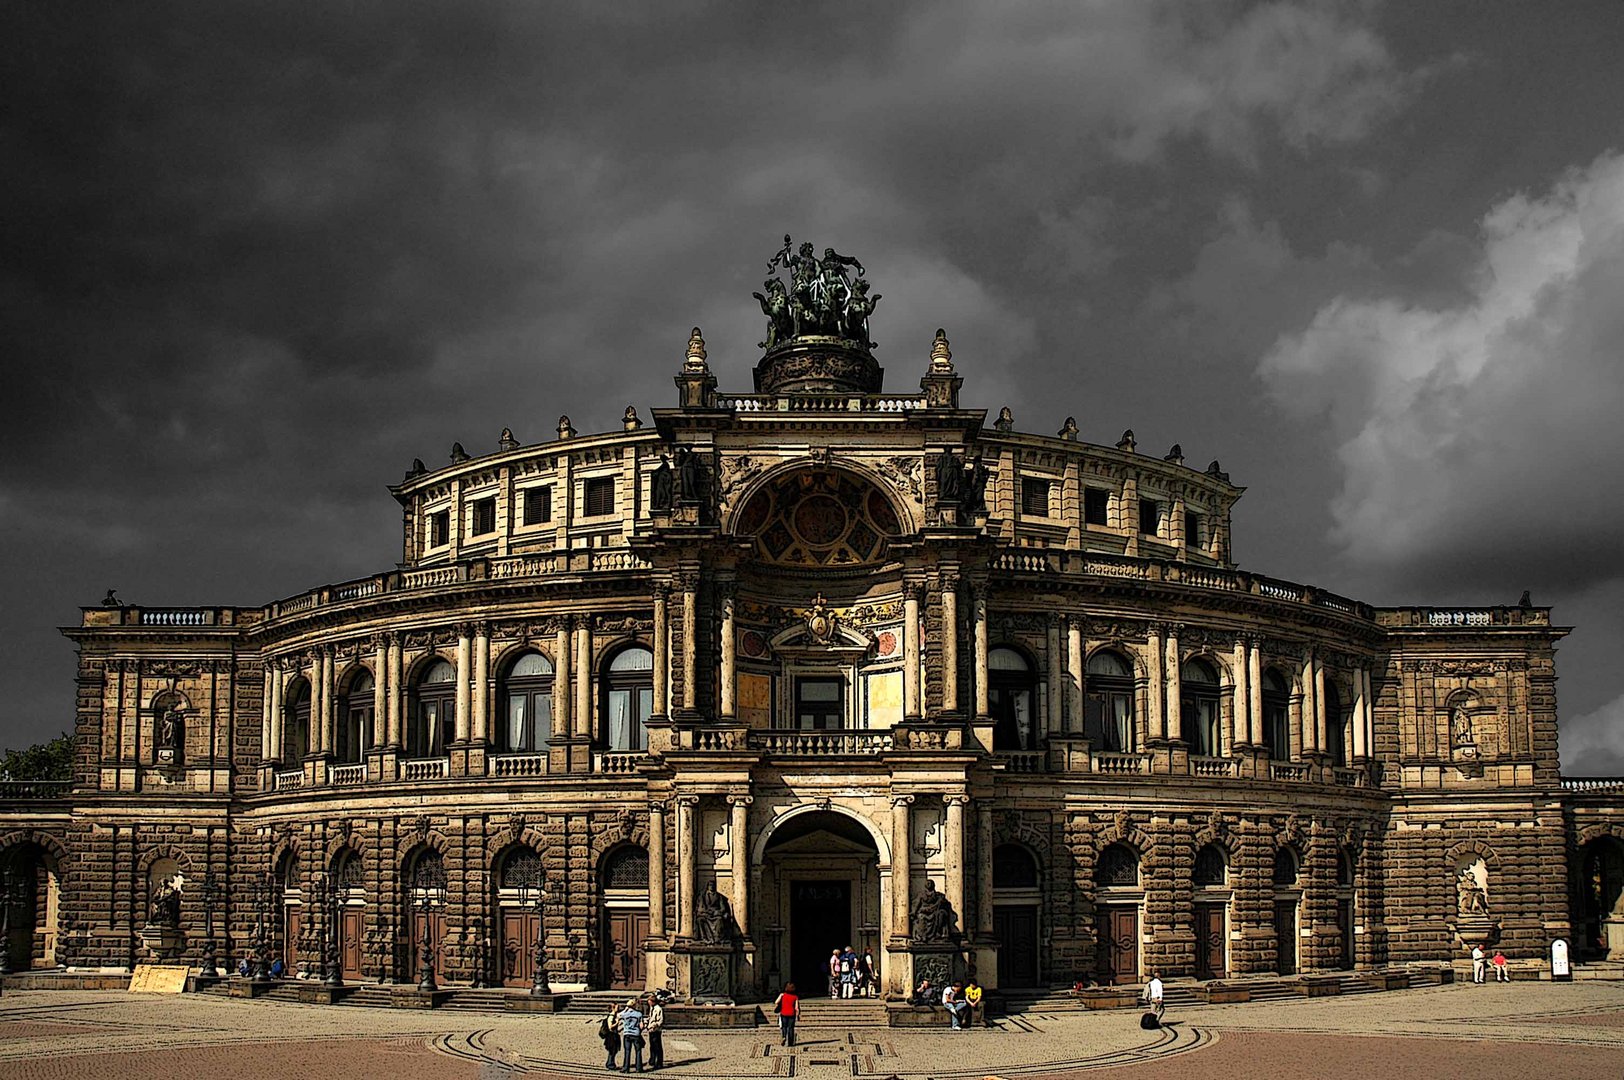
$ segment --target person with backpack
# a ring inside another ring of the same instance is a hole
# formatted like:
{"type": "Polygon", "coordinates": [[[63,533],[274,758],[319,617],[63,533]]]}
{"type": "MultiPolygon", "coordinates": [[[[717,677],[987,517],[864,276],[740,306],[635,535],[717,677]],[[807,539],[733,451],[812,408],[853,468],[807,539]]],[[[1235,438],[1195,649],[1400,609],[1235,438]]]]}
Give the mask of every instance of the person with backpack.
{"type": "Polygon", "coordinates": [[[858,963],[860,995],[866,997],[874,997],[879,995],[879,976],[871,948],[866,948],[858,963]]]}
{"type": "Polygon", "coordinates": [[[774,1012],[778,1016],[782,1046],[793,1047],[795,1043],[795,1026],[798,1015],[798,997],[794,982],[788,982],[774,1002],[774,1012]]]}
{"type": "Polygon", "coordinates": [[[857,954],[852,946],[848,945],[841,955],[840,968],[840,997],[847,999],[852,998],[856,992],[858,961],[857,954]]]}
{"type": "Polygon", "coordinates": [[[606,1054],[606,1069],[613,1070],[616,1064],[615,1059],[621,1048],[621,1038],[619,1020],[619,1007],[611,1004],[604,1016],[599,1019],[598,1035],[604,1046],[606,1054]]]}
{"type": "Polygon", "coordinates": [[[648,1063],[650,1070],[658,1070],[664,1067],[663,1042],[663,1008],[658,996],[645,998],[644,1010],[646,1014],[644,1030],[648,1046],[648,1063]]]}

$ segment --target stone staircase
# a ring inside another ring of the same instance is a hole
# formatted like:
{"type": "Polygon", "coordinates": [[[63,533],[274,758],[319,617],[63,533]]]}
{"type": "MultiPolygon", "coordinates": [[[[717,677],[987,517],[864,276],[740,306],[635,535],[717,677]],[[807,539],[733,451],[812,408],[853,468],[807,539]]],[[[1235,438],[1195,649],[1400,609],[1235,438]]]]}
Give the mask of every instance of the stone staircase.
{"type": "Polygon", "coordinates": [[[884,1000],[875,998],[832,999],[826,998],[802,998],[800,1002],[801,1015],[798,1021],[798,1027],[887,1027],[887,1018],[884,1000]]]}

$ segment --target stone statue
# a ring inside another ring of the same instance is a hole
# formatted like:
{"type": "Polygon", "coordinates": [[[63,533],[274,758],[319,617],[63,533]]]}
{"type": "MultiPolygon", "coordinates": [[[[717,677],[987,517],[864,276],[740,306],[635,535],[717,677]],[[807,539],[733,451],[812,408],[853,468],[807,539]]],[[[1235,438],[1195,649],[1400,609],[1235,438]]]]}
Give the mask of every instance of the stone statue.
{"type": "Polygon", "coordinates": [[[937,891],[933,881],[926,880],[923,891],[913,902],[910,908],[910,924],[912,940],[917,943],[955,942],[959,935],[956,913],[944,894],[937,891]]]}
{"type": "Polygon", "coordinates": [[[114,608],[121,608],[125,605],[117,598],[115,589],[109,588],[101,603],[101,607],[114,608]]]}
{"type": "Polygon", "coordinates": [[[1457,878],[1457,903],[1458,915],[1486,915],[1488,911],[1487,897],[1483,888],[1479,883],[1471,865],[1460,869],[1457,878]]]}
{"type": "Polygon", "coordinates": [[[786,234],[783,248],[769,261],[763,292],[753,294],[768,319],[768,334],[761,347],[771,350],[803,335],[834,335],[867,349],[873,346],[868,334],[868,320],[881,296],[871,296],[861,261],[826,247],[820,260],[810,242],[802,242],[792,254],[793,239],[786,234]],[[776,276],[781,269],[789,271],[788,287],[776,276]]]}
{"type": "Polygon", "coordinates": [[[660,463],[653,472],[651,480],[651,508],[656,511],[669,511],[672,507],[674,499],[674,480],[673,471],[667,455],[661,454],[660,463]]]}
{"type": "Polygon", "coordinates": [[[697,938],[700,942],[710,944],[724,944],[733,938],[733,918],[729,902],[720,895],[713,881],[708,884],[705,892],[700,896],[695,915],[697,938]]]}
{"type": "Polygon", "coordinates": [[[151,925],[178,930],[180,925],[181,903],[181,888],[178,878],[171,878],[160,882],[152,897],[149,921],[151,925]]]}
{"type": "Polygon", "coordinates": [[[182,712],[177,706],[168,705],[160,715],[158,723],[157,740],[161,758],[168,763],[179,763],[184,741],[184,720],[182,712]]]}
{"type": "Polygon", "coordinates": [[[787,340],[795,332],[789,297],[782,282],[775,277],[767,279],[763,284],[767,294],[753,293],[769,321],[767,340],[757,344],[762,348],[771,349],[787,340]]]}
{"type": "Polygon", "coordinates": [[[1450,725],[1451,745],[1455,747],[1475,746],[1475,737],[1471,715],[1463,702],[1455,706],[1451,714],[1450,725]]]}
{"type": "Polygon", "coordinates": [[[957,503],[960,498],[963,481],[963,466],[949,449],[939,455],[936,462],[937,496],[939,502],[957,503]]]}
{"type": "Polygon", "coordinates": [[[876,293],[872,298],[868,296],[870,285],[866,279],[860,278],[851,285],[851,296],[846,307],[846,318],[843,337],[858,342],[867,348],[872,348],[874,343],[869,336],[868,320],[882,296],[876,293]]]}
{"type": "Polygon", "coordinates": [[[678,447],[675,453],[675,465],[677,476],[679,498],[686,504],[700,501],[701,465],[697,454],[685,447],[678,447]]]}
{"type": "Polygon", "coordinates": [[[990,474],[983,461],[982,455],[978,452],[973,462],[966,470],[964,476],[964,489],[961,498],[961,509],[967,515],[987,514],[985,491],[990,474]]]}

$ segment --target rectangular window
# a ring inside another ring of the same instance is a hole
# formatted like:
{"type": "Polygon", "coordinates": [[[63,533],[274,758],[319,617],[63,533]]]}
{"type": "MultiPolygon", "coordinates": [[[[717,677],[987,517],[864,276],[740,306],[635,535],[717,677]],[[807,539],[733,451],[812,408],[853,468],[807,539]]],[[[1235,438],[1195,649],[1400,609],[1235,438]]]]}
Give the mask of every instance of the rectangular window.
{"type": "Polygon", "coordinates": [[[537,487],[527,489],[522,492],[523,514],[523,524],[529,526],[551,522],[551,487],[537,487]]]}
{"type": "Polygon", "coordinates": [[[843,727],[843,708],[844,684],[840,678],[816,678],[808,677],[796,679],[796,727],[802,730],[835,730],[843,727]]]}
{"type": "Polygon", "coordinates": [[[584,516],[602,516],[614,513],[614,479],[609,477],[587,479],[584,483],[584,516]]]}
{"type": "Polygon", "coordinates": [[[1188,547],[1200,548],[1203,544],[1201,514],[1193,512],[1186,512],[1184,524],[1185,530],[1185,541],[1188,547]]]}
{"type": "Polygon", "coordinates": [[[1109,492],[1103,489],[1091,488],[1084,488],[1084,521],[1086,525],[1103,526],[1108,525],[1109,500],[1109,492]]]}
{"type": "Polygon", "coordinates": [[[1023,514],[1034,516],[1049,516],[1050,481],[1046,479],[1027,477],[1021,479],[1021,509],[1023,514]]]}
{"type": "Polygon", "coordinates": [[[440,511],[429,516],[429,546],[434,547],[446,546],[449,542],[449,511],[440,511]]]}
{"type": "Polygon", "coordinates": [[[496,502],[493,496],[474,500],[472,504],[472,520],[471,535],[480,536],[496,532],[496,502]]]}
{"type": "Polygon", "coordinates": [[[1160,534],[1160,505],[1155,499],[1140,499],[1139,504],[1139,530],[1141,534],[1153,536],[1160,534]]]}

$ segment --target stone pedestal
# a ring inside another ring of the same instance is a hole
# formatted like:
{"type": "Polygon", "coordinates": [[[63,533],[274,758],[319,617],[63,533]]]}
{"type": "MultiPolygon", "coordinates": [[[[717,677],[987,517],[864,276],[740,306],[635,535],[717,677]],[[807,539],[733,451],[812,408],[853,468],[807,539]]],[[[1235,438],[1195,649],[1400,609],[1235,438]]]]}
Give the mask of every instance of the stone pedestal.
{"type": "Polygon", "coordinates": [[[910,966],[909,994],[925,979],[929,979],[933,988],[939,990],[957,980],[962,980],[967,976],[962,951],[957,945],[950,943],[937,944],[914,944],[909,948],[910,966]]]}
{"type": "Polygon", "coordinates": [[[1455,925],[1455,929],[1460,946],[1468,952],[1475,946],[1483,948],[1485,952],[1490,952],[1490,946],[1499,940],[1500,932],[1499,922],[1490,916],[1484,915],[1460,915],[1455,925]]]}
{"type": "Polygon", "coordinates": [[[733,1004],[736,985],[737,948],[731,944],[709,944],[690,942],[678,944],[673,951],[677,976],[677,993],[695,1004],[733,1004]]]}
{"type": "Polygon", "coordinates": [[[180,955],[185,943],[185,936],[178,928],[153,923],[149,923],[141,928],[140,935],[143,943],[152,956],[160,962],[170,961],[180,955]]]}

